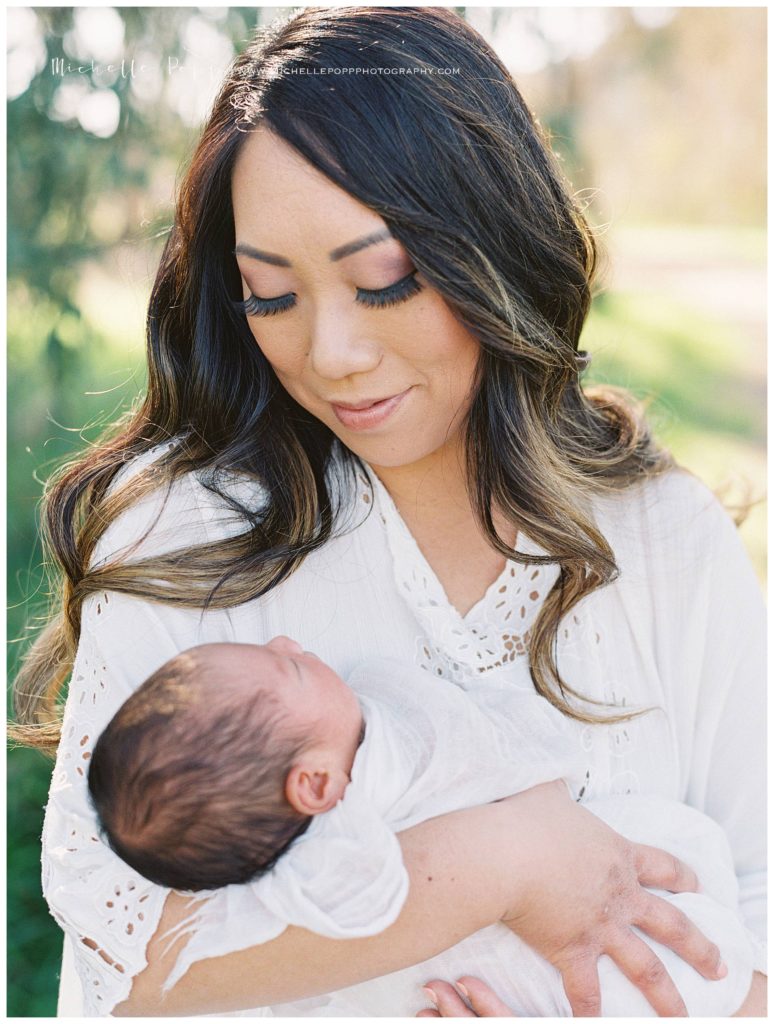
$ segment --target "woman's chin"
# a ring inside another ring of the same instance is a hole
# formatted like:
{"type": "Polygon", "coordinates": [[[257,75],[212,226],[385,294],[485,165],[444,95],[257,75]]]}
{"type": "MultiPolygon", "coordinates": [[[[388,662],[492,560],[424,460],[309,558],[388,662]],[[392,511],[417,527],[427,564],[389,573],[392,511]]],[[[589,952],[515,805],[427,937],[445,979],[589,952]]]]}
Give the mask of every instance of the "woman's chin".
{"type": "Polygon", "coordinates": [[[426,445],[392,443],[387,439],[380,440],[372,439],[368,442],[363,439],[350,440],[340,437],[343,443],[354,453],[370,465],[376,468],[393,469],[410,466],[422,462],[433,454],[435,449],[426,445]]]}

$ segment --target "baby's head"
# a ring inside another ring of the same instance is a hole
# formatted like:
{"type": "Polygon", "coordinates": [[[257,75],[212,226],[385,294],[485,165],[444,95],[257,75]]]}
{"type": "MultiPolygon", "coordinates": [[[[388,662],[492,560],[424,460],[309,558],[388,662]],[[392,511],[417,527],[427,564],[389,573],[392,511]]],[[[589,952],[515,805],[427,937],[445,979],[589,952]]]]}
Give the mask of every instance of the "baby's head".
{"type": "Polygon", "coordinates": [[[328,666],[287,637],[277,637],[265,645],[211,643],[182,652],[153,673],[120,708],[97,741],[89,766],[89,789],[104,832],[114,851],[149,880],[177,889],[208,889],[249,880],[265,872],[308,826],[312,816],[332,808],[344,793],[363,728],[362,710],[354,693],[328,666]]]}

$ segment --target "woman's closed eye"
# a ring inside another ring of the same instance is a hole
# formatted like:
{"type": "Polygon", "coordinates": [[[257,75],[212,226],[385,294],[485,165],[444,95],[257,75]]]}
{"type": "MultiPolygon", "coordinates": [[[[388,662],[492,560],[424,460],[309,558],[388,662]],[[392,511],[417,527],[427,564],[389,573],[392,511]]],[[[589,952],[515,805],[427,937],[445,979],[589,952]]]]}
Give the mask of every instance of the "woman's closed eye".
{"type": "MultiPolygon", "coordinates": [[[[422,286],[416,279],[417,270],[415,270],[392,285],[379,290],[356,289],[356,301],[373,308],[384,308],[407,300],[422,290],[422,286]]],[[[294,306],[295,292],[274,298],[265,299],[251,294],[246,300],[234,300],[234,305],[248,316],[270,316],[284,311],[294,306]]]]}

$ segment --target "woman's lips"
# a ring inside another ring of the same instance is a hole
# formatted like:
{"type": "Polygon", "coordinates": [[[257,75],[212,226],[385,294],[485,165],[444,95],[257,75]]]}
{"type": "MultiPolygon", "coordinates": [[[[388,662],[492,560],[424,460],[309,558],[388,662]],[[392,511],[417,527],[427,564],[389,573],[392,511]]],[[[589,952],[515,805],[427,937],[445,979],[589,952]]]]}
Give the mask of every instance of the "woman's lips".
{"type": "Polygon", "coordinates": [[[399,394],[377,401],[365,408],[354,409],[331,403],[334,413],[339,421],[349,429],[360,430],[370,429],[382,425],[395,412],[412,389],[409,388],[399,394]]]}

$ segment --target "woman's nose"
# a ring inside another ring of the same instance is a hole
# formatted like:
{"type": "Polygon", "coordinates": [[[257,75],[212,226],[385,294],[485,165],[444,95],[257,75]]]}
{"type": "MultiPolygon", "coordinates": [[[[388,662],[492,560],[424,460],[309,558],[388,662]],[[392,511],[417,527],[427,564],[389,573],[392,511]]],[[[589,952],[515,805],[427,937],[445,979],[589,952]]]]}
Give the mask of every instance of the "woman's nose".
{"type": "Polygon", "coordinates": [[[313,330],[310,349],[311,367],[318,378],[330,380],[339,380],[355,374],[360,374],[371,371],[378,366],[382,356],[381,346],[374,340],[361,332],[355,324],[344,321],[340,315],[327,315],[325,319],[318,321],[313,330]]]}

